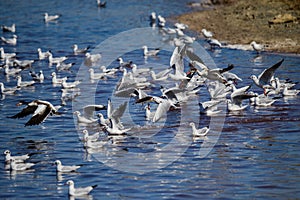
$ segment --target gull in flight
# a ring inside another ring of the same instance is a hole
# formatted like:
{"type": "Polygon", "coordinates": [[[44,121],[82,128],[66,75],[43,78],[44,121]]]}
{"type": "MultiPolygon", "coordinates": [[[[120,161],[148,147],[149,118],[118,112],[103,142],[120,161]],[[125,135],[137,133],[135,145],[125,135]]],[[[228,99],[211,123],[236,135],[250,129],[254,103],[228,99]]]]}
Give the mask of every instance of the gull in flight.
{"type": "Polygon", "coordinates": [[[10,150],[5,150],[4,152],[5,158],[5,162],[10,162],[12,158],[14,160],[15,160],[16,163],[21,163],[30,158],[29,154],[22,155],[16,156],[12,156],[10,150]]]}
{"type": "Polygon", "coordinates": [[[53,21],[55,21],[60,18],[61,15],[56,14],[58,15],[50,15],[46,12],[45,14],[44,12],[44,19],[45,23],[53,21]]]}
{"type": "Polygon", "coordinates": [[[56,160],[54,163],[56,166],[56,171],[59,172],[66,173],[70,172],[74,172],[82,166],[74,165],[68,166],[66,165],[62,165],[62,164],[60,160],[56,160]]]}
{"type": "Polygon", "coordinates": [[[255,75],[251,75],[251,77],[250,77],[257,86],[264,89],[264,94],[266,89],[267,88],[272,88],[274,87],[270,85],[270,80],[274,78],[274,74],[277,68],[278,69],[280,67],[284,60],[283,58],[282,60],[270,67],[261,72],[258,76],[258,77],[255,75]]]}
{"type": "Polygon", "coordinates": [[[93,189],[97,187],[97,185],[89,186],[85,187],[75,188],[73,180],[68,180],[66,183],[66,185],[69,185],[69,189],[68,192],[70,196],[81,196],[88,195],[93,189]]]}
{"type": "Polygon", "coordinates": [[[208,128],[210,127],[204,127],[200,129],[198,129],[196,128],[194,123],[192,122],[191,121],[190,125],[192,128],[193,133],[192,131],[192,133],[194,137],[201,137],[206,136],[210,129],[208,128]]]}
{"type": "Polygon", "coordinates": [[[12,26],[8,26],[2,25],[1,27],[3,32],[10,32],[15,33],[16,31],[16,25],[14,24],[10,25],[12,26]]]}
{"type": "Polygon", "coordinates": [[[0,37],[0,38],[4,43],[12,45],[16,45],[17,43],[17,34],[16,36],[14,33],[13,38],[8,38],[0,37]]]}
{"type": "Polygon", "coordinates": [[[25,108],[20,112],[13,116],[9,117],[10,118],[22,118],[32,114],[32,116],[29,121],[25,123],[25,126],[28,126],[37,125],[41,123],[46,120],[49,115],[57,114],[58,112],[57,113],[58,109],[62,106],[53,106],[50,102],[41,100],[35,100],[27,104],[27,107],[25,108]]]}

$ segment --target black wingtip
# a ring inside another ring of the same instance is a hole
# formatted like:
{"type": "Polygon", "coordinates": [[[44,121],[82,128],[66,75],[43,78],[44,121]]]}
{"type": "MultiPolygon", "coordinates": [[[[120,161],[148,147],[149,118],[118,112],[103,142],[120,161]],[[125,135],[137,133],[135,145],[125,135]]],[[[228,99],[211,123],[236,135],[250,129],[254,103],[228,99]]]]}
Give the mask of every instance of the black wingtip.
{"type": "Polygon", "coordinates": [[[95,188],[99,185],[93,185],[92,188],[95,188]]]}

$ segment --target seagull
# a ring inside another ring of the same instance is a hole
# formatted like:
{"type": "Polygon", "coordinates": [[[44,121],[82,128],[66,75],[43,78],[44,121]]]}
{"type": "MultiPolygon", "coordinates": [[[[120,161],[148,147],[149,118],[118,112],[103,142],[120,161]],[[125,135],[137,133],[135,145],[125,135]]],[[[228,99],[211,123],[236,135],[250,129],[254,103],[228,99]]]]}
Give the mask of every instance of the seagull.
{"type": "Polygon", "coordinates": [[[78,81],[70,82],[66,82],[67,78],[66,77],[62,79],[62,83],[61,84],[64,89],[69,89],[74,88],[81,83],[81,82],[77,80],[78,81]]]}
{"type": "Polygon", "coordinates": [[[110,126],[106,125],[105,126],[105,130],[111,135],[122,135],[131,130],[131,128],[123,129],[121,129],[119,128],[117,123],[114,118],[111,118],[110,121],[110,126]]]}
{"type": "Polygon", "coordinates": [[[74,114],[75,116],[76,114],[78,123],[87,124],[89,124],[97,122],[97,119],[93,119],[85,117],[86,116],[81,116],[81,113],[79,111],[75,111],[74,114]]]}
{"type": "Polygon", "coordinates": [[[136,77],[136,75],[148,73],[150,70],[149,68],[137,68],[137,65],[136,64],[132,64],[132,69],[133,75],[135,75],[136,77]]]}
{"type": "Polygon", "coordinates": [[[12,45],[16,45],[17,43],[17,34],[16,36],[14,33],[13,38],[8,38],[0,37],[0,38],[4,43],[12,45]]]}
{"type": "Polygon", "coordinates": [[[50,102],[42,100],[35,100],[27,104],[27,107],[25,108],[20,112],[13,116],[9,117],[10,118],[22,118],[28,115],[32,114],[32,116],[29,121],[25,123],[25,126],[28,126],[37,125],[41,123],[46,120],[49,115],[57,114],[58,112],[57,113],[58,109],[62,106],[53,106],[50,102]]]}
{"type": "Polygon", "coordinates": [[[125,63],[121,57],[120,57],[116,60],[119,61],[119,68],[131,68],[132,63],[133,65],[132,61],[126,62],[125,63]]]}
{"type": "Polygon", "coordinates": [[[65,61],[67,59],[69,58],[67,56],[57,57],[54,58],[52,53],[49,51],[47,52],[49,63],[50,65],[59,63],[65,61]]]}
{"type": "Polygon", "coordinates": [[[174,26],[179,29],[182,30],[184,30],[188,28],[188,25],[181,23],[175,23],[174,26]]]}
{"type": "Polygon", "coordinates": [[[95,74],[94,69],[91,68],[87,71],[89,71],[91,81],[92,80],[97,80],[102,79],[107,75],[104,73],[96,73],[95,74]]]}
{"type": "Polygon", "coordinates": [[[34,60],[22,60],[22,61],[15,59],[13,62],[14,66],[16,66],[20,67],[24,69],[24,68],[31,67],[34,62],[34,60]]]}
{"type": "Polygon", "coordinates": [[[16,25],[14,24],[10,25],[12,26],[8,26],[2,25],[1,27],[3,32],[10,32],[15,33],[16,31],[16,25]]]}
{"type": "Polygon", "coordinates": [[[4,85],[4,83],[0,82],[0,92],[2,95],[13,94],[18,90],[21,89],[17,87],[11,88],[6,88],[4,85]]]}
{"type": "Polygon", "coordinates": [[[151,77],[153,80],[154,81],[163,81],[167,79],[168,78],[168,74],[171,70],[172,69],[167,69],[167,71],[162,71],[158,73],[155,73],[155,72],[151,70],[150,73],[151,77]]]}
{"type": "Polygon", "coordinates": [[[56,171],[59,172],[66,173],[70,172],[74,172],[82,166],[74,165],[68,166],[66,165],[62,165],[62,164],[60,160],[56,160],[54,163],[56,166],[56,171]]]}
{"type": "Polygon", "coordinates": [[[5,150],[4,152],[5,158],[5,162],[10,162],[12,158],[14,160],[15,160],[16,163],[20,163],[25,161],[26,160],[30,158],[29,154],[22,155],[18,156],[12,156],[10,150],[5,150]]]}
{"type": "Polygon", "coordinates": [[[257,85],[259,87],[264,89],[264,94],[266,88],[273,87],[270,85],[270,81],[274,75],[276,69],[278,69],[281,65],[283,63],[284,59],[282,59],[282,60],[270,67],[261,72],[258,76],[258,77],[254,75],[251,75],[250,79],[252,79],[256,86],[257,85]]]}
{"type": "Polygon", "coordinates": [[[151,112],[150,104],[148,103],[147,107],[146,105],[145,108],[145,116],[147,121],[151,121],[152,120],[155,113],[151,112]]]}
{"type": "Polygon", "coordinates": [[[93,104],[95,105],[88,105],[83,107],[83,111],[85,118],[92,120],[98,120],[94,118],[94,112],[97,111],[103,110],[106,109],[106,106],[105,106],[101,104],[97,104],[99,105],[93,104]]]}
{"type": "Polygon", "coordinates": [[[176,47],[174,50],[170,59],[170,66],[173,68],[175,68],[175,74],[168,74],[169,77],[174,80],[189,80],[190,78],[185,74],[184,69],[183,56],[185,49],[185,47],[182,48],[176,47]]]}
{"type": "Polygon", "coordinates": [[[49,51],[45,52],[42,52],[41,48],[39,48],[37,49],[38,53],[39,60],[43,60],[47,58],[48,57],[50,52],[49,51]]]}
{"type": "Polygon", "coordinates": [[[254,41],[253,41],[249,44],[252,46],[253,50],[255,50],[258,54],[259,52],[264,50],[264,45],[260,44],[258,44],[254,41]]]}
{"type": "Polygon", "coordinates": [[[61,84],[62,84],[63,80],[67,78],[68,77],[61,78],[57,78],[56,72],[52,72],[51,74],[52,78],[52,84],[56,85],[61,84]]]}
{"type": "Polygon", "coordinates": [[[85,59],[84,64],[87,66],[92,66],[96,64],[101,58],[102,57],[101,54],[94,54],[86,53],[85,55],[85,59]]]}
{"type": "Polygon", "coordinates": [[[202,29],[201,31],[205,38],[212,38],[213,37],[213,33],[209,31],[205,30],[207,29],[202,29]]]}
{"type": "Polygon", "coordinates": [[[97,141],[99,139],[100,133],[98,132],[92,135],[89,135],[88,131],[85,129],[82,131],[83,136],[84,134],[83,140],[85,143],[88,139],[89,140],[93,142],[97,141]]]}
{"type": "Polygon", "coordinates": [[[198,129],[196,128],[194,123],[192,121],[189,125],[193,128],[192,129],[193,133],[192,131],[193,136],[197,137],[201,137],[206,136],[210,129],[208,128],[210,127],[204,127],[200,129],[198,129]]]}
{"type": "Polygon", "coordinates": [[[32,163],[18,163],[13,159],[11,159],[10,162],[10,169],[14,171],[24,171],[30,168],[36,164],[32,163]]]}
{"type": "Polygon", "coordinates": [[[40,69],[39,74],[34,73],[36,72],[30,71],[29,73],[35,82],[36,81],[43,82],[44,80],[44,75],[42,69],[41,71],[40,69]]]}
{"type": "Polygon", "coordinates": [[[218,100],[212,100],[204,102],[199,102],[200,109],[200,113],[205,114],[208,116],[211,116],[219,113],[223,110],[217,110],[217,105],[221,102],[218,100]]]}
{"type": "Polygon", "coordinates": [[[54,21],[60,18],[61,15],[50,15],[46,12],[45,14],[44,12],[44,19],[45,23],[49,22],[54,21]]]}
{"type": "Polygon", "coordinates": [[[75,63],[69,63],[67,64],[63,62],[60,62],[56,64],[56,69],[59,71],[67,70],[66,71],[70,70],[71,67],[75,65],[75,63]]]}
{"type": "Polygon", "coordinates": [[[100,67],[100,70],[102,70],[102,72],[107,74],[108,75],[113,75],[114,74],[119,70],[115,68],[107,69],[106,66],[105,67],[104,65],[100,67]]]}
{"type": "Polygon", "coordinates": [[[210,44],[211,48],[217,47],[221,48],[222,46],[222,44],[216,39],[211,38],[207,39],[207,42],[210,44]]]}
{"type": "Polygon", "coordinates": [[[285,96],[297,96],[299,94],[300,90],[292,89],[288,89],[287,85],[286,87],[285,85],[282,93],[284,97],[285,96]]]}
{"type": "Polygon", "coordinates": [[[149,17],[150,22],[154,24],[156,21],[156,17],[157,19],[156,14],[155,12],[151,12],[151,15],[149,17]]]}
{"type": "Polygon", "coordinates": [[[97,6],[100,8],[105,8],[106,6],[106,1],[102,2],[100,1],[102,0],[97,0],[97,6]]]}
{"type": "Polygon", "coordinates": [[[33,81],[22,81],[22,77],[21,76],[17,76],[17,87],[21,87],[19,88],[24,87],[32,86],[35,82],[36,81],[31,80],[33,81]]]}
{"type": "Polygon", "coordinates": [[[158,48],[157,48],[153,50],[148,50],[148,47],[145,45],[142,47],[144,51],[143,50],[143,54],[145,57],[150,56],[155,56],[159,53],[160,49],[158,48]]]}
{"type": "Polygon", "coordinates": [[[158,26],[160,27],[164,27],[166,22],[165,18],[160,15],[158,15],[157,19],[158,17],[158,26]]]}
{"type": "Polygon", "coordinates": [[[2,60],[7,59],[11,59],[16,57],[16,53],[6,53],[5,54],[4,49],[2,46],[0,49],[0,59],[4,59],[2,60]]]}
{"type": "Polygon", "coordinates": [[[87,53],[87,52],[90,47],[90,46],[80,49],[79,49],[77,44],[75,44],[71,47],[73,48],[73,53],[76,54],[83,54],[87,53]]]}
{"type": "Polygon", "coordinates": [[[255,94],[248,94],[244,93],[246,94],[239,94],[231,97],[231,99],[227,99],[228,111],[241,111],[248,107],[248,105],[244,105],[243,107],[242,102],[243,100],[252,98],[258,96],[255,94]]]}
{"type": "Polygon", "coordinates": [[[255,106],[261,107],[265,107],[270,106],[277,100],[273,99],[272,99],[267,96],[263,95],[265,94],[258,95],[258,94],[253,92],[249,92],[249,94],[256,95],[256,96],[249,99],[251,104],[255,106]]]}
{"type": "Polygon", "coordinates": [[[22,69],[16,68],[11,68],[10,70],[9,65],[5,65],[4,68],[4,73],[5,75],[9,75],[14,76],[18,74],[22,71],[22,69]]]}
{"type": "Polygon", "coordinates": [[[68,192],[70,196],[81,196],[88,195],[93,189],[97,187],[97,185],[89,186],[85,187],[77,188],[74,187],[74,182],[72,180],[68,180],[66,183],[68,186],[69,184],[69,190],[68,192]]]}

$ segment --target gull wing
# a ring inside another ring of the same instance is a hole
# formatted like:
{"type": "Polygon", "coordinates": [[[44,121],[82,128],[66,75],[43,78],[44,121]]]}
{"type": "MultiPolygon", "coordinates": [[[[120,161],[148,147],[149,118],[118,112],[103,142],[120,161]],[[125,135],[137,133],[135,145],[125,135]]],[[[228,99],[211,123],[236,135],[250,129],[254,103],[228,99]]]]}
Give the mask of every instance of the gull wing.
{"type": "Polygon", "coordinates": [[[126,101],[117,108],[113,111],[111,117],[117,120],[117,122],[119,118],[120,119],[123,115],[126,109],[127,105],[127,101],[126,101]]]}
{"type": "Polygon", "coordinates": [[[157,108],[153,118],[152,121],[155,122],[159,120],[162,116],[166,114],[169,109],[171,105],[171,103],[167,100],[165,100],[160,103],[159,104],[157,108]]]}
{"type": "Polygon", "coordinates": [[[87,118],[93,118],[94,111],[98,111],[106,109],[107,108],[103,105],[88,105],[83,108],[84,113],[87,118]]]}
{"type": "Polygon", "coordinates": [[[48,116],[52,110],[51,107],[43,104],[39,104],[33,115],[30,120],[26,123],[25,122],[25,126],[28,126],[37,125],[43,122],[48,116]]]}
{"type": "Polygon", "coordinates": [[[258,96],[254,94],[239,94],[241,95],[237,95],[233,97],[232,96],[232,100],[233,104],[240,105],[241,105],[242,101],[246,99],[249,99],[253,97],[254,97],[258,96]]]}
{"type": "Polygon", "coordinates": [[[13,116],[9,117],[10,118],[22,118],[27,116],[28,115],[33,114],[38,107],[38,105],[34,104],[36,105],[29,105],[20,112],[13,116]]]}
{"type": "Polygon", "coordinates": [[[269,84],[270,79],[272,78],[274,74],[276,69],[279,68],[284,60],[283,58],[282,60],[275,64],[269,68],[263,71],[258,77],[260,83],[263,83],[260,85],[264,85],[269,84]]]}
{"type": "Polygon", "coordinates": [[[204,63],[200,57],[195,54],[195,53],[188,49],[187,48],[186,53],[187,57],[192,61],[196,61],[200,63],[204,64],[204,63]]]}

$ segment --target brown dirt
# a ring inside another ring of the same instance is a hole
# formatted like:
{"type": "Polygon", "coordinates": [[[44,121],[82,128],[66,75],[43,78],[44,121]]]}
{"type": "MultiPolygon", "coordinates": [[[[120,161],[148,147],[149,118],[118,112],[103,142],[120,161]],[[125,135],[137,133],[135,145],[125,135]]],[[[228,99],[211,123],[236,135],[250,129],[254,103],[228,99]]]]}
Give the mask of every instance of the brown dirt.
{"type": "Polygon", "coordinates": [[[196,11],[176,17],[176,20],[189,25],[190,29],[197,31],[200,35],[202,27],[213,32],[216,39],[232,44],[250,44],[251,40],[261,44],[265,44],[267,51],[294,53],[300,54],[300,5],[299,0],[220,0],[207,10],[196,11]],[[278,20],[280,14],[283,16],[292,16],[292,20],[278,20]],[[275,17],[278,19],[273,22],[284,22],[282,23],[272,23],[275,17]]]}

